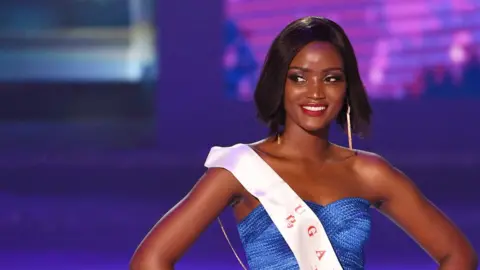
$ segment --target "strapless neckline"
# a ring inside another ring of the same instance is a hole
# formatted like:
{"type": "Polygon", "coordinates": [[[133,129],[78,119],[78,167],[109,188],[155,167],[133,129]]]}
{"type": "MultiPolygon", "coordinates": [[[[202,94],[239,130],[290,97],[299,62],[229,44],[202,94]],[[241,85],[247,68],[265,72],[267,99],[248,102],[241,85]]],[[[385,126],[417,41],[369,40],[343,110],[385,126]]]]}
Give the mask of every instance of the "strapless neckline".
{"type": "MultiPolygon", "coordinates": [[[[345,197],[337,200],[335,200],[326,204],[321,204],[314,202],[310,200],[302,200],[311,208],[323,209],[333,207],[338,204],[342,203],[351,202],[356,202],[364,204],[371,206],[371,202],[369,200],[359,197],[345,197]]],[[[263,205],[260,203],[241,220],[240,220],[237,225],[239,226],[243,223],[247,221],[246,220],[255,215],[255,213],[264,209],[263,205]]]]}

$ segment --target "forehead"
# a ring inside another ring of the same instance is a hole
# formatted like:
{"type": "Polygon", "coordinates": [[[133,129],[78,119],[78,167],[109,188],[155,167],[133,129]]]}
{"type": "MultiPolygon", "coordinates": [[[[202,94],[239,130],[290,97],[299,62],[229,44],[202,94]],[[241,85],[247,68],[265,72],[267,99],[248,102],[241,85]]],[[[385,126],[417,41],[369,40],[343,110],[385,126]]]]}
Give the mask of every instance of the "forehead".
{"type": "Polygon", "coordinates": [[[293,59],[290,66],[297,66],[307,68],[314,70],[322,70],[326,68],[336,67],[343,68],[343,63],[341,55],[333,45],[327,42],[311,42],[301,49],[298,53],[293,59]]]}

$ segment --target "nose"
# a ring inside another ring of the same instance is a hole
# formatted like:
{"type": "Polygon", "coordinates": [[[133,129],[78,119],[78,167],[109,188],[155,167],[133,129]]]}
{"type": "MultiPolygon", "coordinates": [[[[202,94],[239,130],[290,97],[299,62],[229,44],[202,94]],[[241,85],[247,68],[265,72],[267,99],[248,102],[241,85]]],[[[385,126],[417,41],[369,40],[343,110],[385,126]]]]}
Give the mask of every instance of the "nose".
{"type": "Polygon", "coordinates": [[[322,81],[316,80],[314,80],[309,86],[309,97],[313,99],[324,99],[325,97],[324,86],[325,86],[322,81]]]}

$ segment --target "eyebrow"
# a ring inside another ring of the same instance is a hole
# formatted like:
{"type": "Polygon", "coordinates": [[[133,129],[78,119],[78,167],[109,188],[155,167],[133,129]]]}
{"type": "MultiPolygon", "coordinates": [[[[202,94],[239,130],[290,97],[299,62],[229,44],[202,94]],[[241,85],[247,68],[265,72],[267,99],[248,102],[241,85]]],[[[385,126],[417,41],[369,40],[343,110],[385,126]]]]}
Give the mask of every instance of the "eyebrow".
{"type": "MultiPolygon", "coordinates": [[[[291,66],[290,68],[289,66],[289,70],[294,69],[299,70],[305,72],[315,72],[315,71],[309,68],[295,66],[291,66]]],[[[344,72],[343,68],[339,67],[329,67],[331,68],[326,68],[320,71],[321,72],[325,73],[326,72],[335,71],[339,71],[344,72]]]]}

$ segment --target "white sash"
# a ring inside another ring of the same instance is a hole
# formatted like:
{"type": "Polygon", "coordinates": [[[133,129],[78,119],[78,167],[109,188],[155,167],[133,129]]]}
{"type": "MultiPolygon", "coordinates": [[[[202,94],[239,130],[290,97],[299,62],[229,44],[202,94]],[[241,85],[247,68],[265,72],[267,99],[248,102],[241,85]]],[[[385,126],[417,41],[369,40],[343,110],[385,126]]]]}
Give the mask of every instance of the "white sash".
{"type": "Polygon", "coordinates": [[[296,259],[301,270],[341,270],[342,268],[322,224],[316,215],[306,204],[276,172],[248,145],[238,144],[231,147],[213,147],[210,152],[205,163],[206,168],[218,167],[228,169],[246,189],[250,193],[258,199],[282,235],[296,259]]]}

